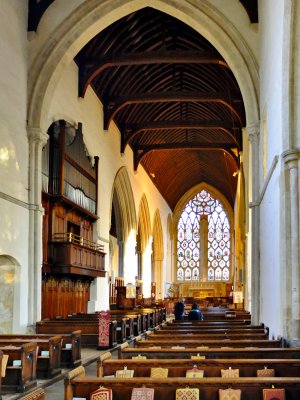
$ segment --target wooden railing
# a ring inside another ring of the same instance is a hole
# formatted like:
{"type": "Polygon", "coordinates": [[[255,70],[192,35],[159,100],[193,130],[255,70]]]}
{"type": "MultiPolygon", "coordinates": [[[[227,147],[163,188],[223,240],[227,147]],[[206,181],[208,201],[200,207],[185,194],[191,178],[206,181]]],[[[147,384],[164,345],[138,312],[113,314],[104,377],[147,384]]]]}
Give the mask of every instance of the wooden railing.
{"type": "Polygon", "coordinates": [[[105,277],[105,254],[103,251],[103,246],[85,239],[72,233],[65,233],[57,234],[57,233],[53,235],[53,241],[49,243],[50,257],[50,268],[53,273],[71,274],[82,275],[93,277],[105,277]]]}
{"type": "Polygon", "coordinates": [[[66,232],[64,233],[55,233],[53,236],[53,242],[68,242],[80,245],[94,250],[103,252],[104,250],[104,246],[95,242],[93,242],[71,232],[66,232]]]}

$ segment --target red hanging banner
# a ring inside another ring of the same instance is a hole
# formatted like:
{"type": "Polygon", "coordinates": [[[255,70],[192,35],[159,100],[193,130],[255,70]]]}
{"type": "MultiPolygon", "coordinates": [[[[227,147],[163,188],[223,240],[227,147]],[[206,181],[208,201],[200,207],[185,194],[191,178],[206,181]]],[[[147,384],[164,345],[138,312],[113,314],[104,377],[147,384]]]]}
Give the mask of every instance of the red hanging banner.
{"type": "Polygon", "coordinates": [[[99,321],[98,328],[98,349],[105,349],[109,348],[110,342],[110,311],[102,311],[98,312],[98,323],[99,321]]]}

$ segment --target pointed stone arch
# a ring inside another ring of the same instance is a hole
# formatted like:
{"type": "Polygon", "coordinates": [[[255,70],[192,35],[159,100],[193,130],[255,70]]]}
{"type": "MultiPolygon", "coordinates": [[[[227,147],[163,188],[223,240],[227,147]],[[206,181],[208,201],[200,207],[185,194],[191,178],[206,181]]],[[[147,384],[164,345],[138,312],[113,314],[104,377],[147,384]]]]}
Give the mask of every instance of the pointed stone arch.
{"type": "Polygon", "coordinates": [[[152,230],[153,241],[152,250],[153,248],[152,257],[152,282],[156,282],[156,298],[160,299],[164,298],[164,283],[163,270],[164,250],[164,246],[163,233],[160,213],[158,209],[155,212],[153,220],[153,232],[152,230]]]}
{"type": "MultiPolygon", "coordinates": [[[[149,5],[148,0],[119,0],[117,4],[110,5],[108,1],[99,2],[87,1],[76,7],[74,3],[56,0],[55,7],[50,7],[44,15],[39,27],[40,31],[49,29],[48,36],[46,32],[44,43],[39,43],[37,53],[29,71],[28,127],[45,128],[47,111],[51,102],[53,93],[62,73],[64,66],[70,63],[82,47],[96,34],[117,20],[128,14],[149,5]],[[57,26],[53,26],[54,15],[61,9],[66,17],[57,26]]],[[[258,91],[259,79],[257,62],[247,44],[232,23],[216,8],[206,0],[199,2],[183,2],[179,0],[173,0],[166,3],[164,0],[154,0],[150,5],[181,20],[192,27],[210,41],[227,61],[239,84],[242,94],[245,106],[247,126],[259,120],[258,97],[258,91]]]]}
{"type": "Polygon", "coordinates": [[[148,202],[145,194],[143,194],[140,201],[138,216],[137,246],[138,252],[138,276],[143,282],[143,292],[146,297],[150,297],[151,281],[151,262],[152,246],[151,225],[150,214],[148,202]]]}
{"type": "Polygon", "coordinates": [[[144,251],[149,242],[151,234],[151,227],[150,214],[148,202],[146,197],[144,193],[141,198],[140,204],[139,206],[138,221],[139,231],[141,235],[140,239],[141,241],[141,248],[142,252],[144,251]]]}
{"type": "Polygon", "coordinates": [[[20,303],[20,265],[17,260],[12,257],[8,255],[0,255],[0,322],[1,320],[0,329],[0,334],[5,334],[14,332],[18,328],[20,317],[19,313],[20,303]]]}
{"type": "MultiPolygon", "coordinates": [[[[75,2],[66,2],[62,0],[56,0],[43,16],[39,26],[40,35],[36,35],[35,42],[32,46],[32,62],[29,68],[28,83],[28,138],[32,142],[29,158],[34,161],[29,164],[29,176],[33,178],[30,184],[29,203],[38,205],[40,201],[39,195],[34,198],[34,194],[40,193],[40,184],[39,180],[41,167],[40,154],[42,144],[45,140],[44,133],[49,125],[49,109],[56,89],[65,67],[72,63],[75,56],[84,45],[93,37],[115,21],[150,4],[147,0],[119,0],[113,4],[109,1],[84,1],[79,5],[75,2]],[[42,143],[37,149],[33,146],[38,142],[42,143]]],[[[259,120],[259,77],[257,61],[248,44],[233,23],[208,0],[194,1],[171,0],[167,2],[163,0],[152,0],[151,6],[174,17],[179,19],[196,30],[212,43],[224,58],[230,67],[239,85],[244,100],[247,127],[255,126],[259,120]]],[[[41,246],[41,240],[38,229],[29,232],[34,248],[31,254],[38,254],[38,250],[41,246]]],[[[252,223],[253,237],[248,240],[255,241],[255,228],[259,229],[258,216],[253,211],[252,223]]],[[[252,186],[256,187],[257,174],[252,174],[252,186]]],[[[258,262],[258,256],[253,250],[253,263],[258,262]]],[[[260,247],[254,243],[253,249],[260,247]]],[[[42,259],[39,254],[37,258],[42,259]]]]}
{"type": "Polygon", "coordinates": [[[135,240],[136,224],[136,215],[134,198],[128,173],[125,167],[121,167],[117,173],[114,181],[112,193],[111,212],[111,216],[114,209],[118,245],[119,261],[119,276],[124,276],[126,264],[126,260],[130,253],[132,258],[135,251],[135,241],[133,246],[132,241],[132,236],[135,240]],[[131,242],[129,246],[129,237],[131,242]]]}

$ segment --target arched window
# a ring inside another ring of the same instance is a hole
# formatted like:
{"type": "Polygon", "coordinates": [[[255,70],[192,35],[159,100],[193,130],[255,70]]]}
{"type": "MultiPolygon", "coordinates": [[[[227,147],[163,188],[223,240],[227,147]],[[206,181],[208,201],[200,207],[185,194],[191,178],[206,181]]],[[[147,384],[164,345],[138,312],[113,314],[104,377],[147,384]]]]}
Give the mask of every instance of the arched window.
{"type": "Polygon", "coordinates": [[[210,193],[205,190],[201,190],[196,196],[187,203],[181,215],[178,223],[177,238],[177,280],[182,281],[195,281],[199,280],[200,272],[201,258],[205,260],[207,267],[206,271],[201,271],[207,273],[207,279],[210,281],[229,281],[230,272],[230,224],[227,214],[220,201],[212,197],[210,193]],[[201,216],[207,216],[207,229],[201,233],[201,216]],[[206,237],[202,241],[200,236],[208,232],[206,237]],[[200,243],[204,243],[203,248],[200,248],[200,243]]]}

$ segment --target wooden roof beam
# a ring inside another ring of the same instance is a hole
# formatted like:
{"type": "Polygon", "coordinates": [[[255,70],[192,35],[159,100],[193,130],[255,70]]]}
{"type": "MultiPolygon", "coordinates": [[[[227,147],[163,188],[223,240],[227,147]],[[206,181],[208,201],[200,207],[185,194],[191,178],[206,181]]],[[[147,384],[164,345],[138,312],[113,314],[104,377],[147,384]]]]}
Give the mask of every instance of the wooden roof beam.
{"type": "Polygon", "coordinates": [[[113,54],[101,56],[91,57],[77,56],[76,61],[79,67],[79,97],[84,97],[86,91],[88,86],[92,82],[94,78],[108,68],[114,67],[143,65],[162,64],[215,64],[224,66],[229,68],[227,64],[218,53],[205,53],[197,51],[159,51],[155,52],[141,53],[136,54],[132,53],[120,54],[113,54]]]}
{"type": "Polygon", "coordinates": [[[242,102],[242,99],[231,99],[224,93],[211,93],[189,92],[184,92],[176,91],[174,92],[145,93],[137,94],[130,94],[122,96],[110,97],[104,101],[104,129],[107,130],[112,120],[117,114],[121,110],[125,107],[132,104],[158,103],[177,102],[195,102],[208,103],[206,102],[220,103],[230,110],[231,113],[235,115],[241,126],[242,124],[241,117],[232,105],[232,103],[242,102]]]}
{"type": "Polygon", "coordinates": [[[134,171],[137,171],[138,166],[144,156],[148,153],[152,151],[157,151],[166,150],[170,151],[175,150],[182,150],[205,151],[222,151],[228,154],[235,162],[238,168],[239,166],[239,159],[232,150],[232,149],[236,147],[232,144],[217,142],[213,143],[213,142],[185,142],[181,143],[165,143],[157,144],[142,146],[137,146],[134,150],[134,171]]]}
{"type": "Polygon", "coordinates": [[[233,126],[232,121],[208,120],[173,120],[171,121],[149,121],[145,123],[141,124],[131,125],[127,125],[121,129],[121,153],[124,153],[126,147],[129,142],[135,137],[142,132],[147,131],[155,130],[160,131],[164,130],[181,129],[197,129],[201,130],[210,129],[220,130],[227,133],[230,137],[235,143],[238,149],[239,148],[239,144],[237,139],[233,132],[236,131],[240,131],[241,127],[237,126],[233,126]]]}

